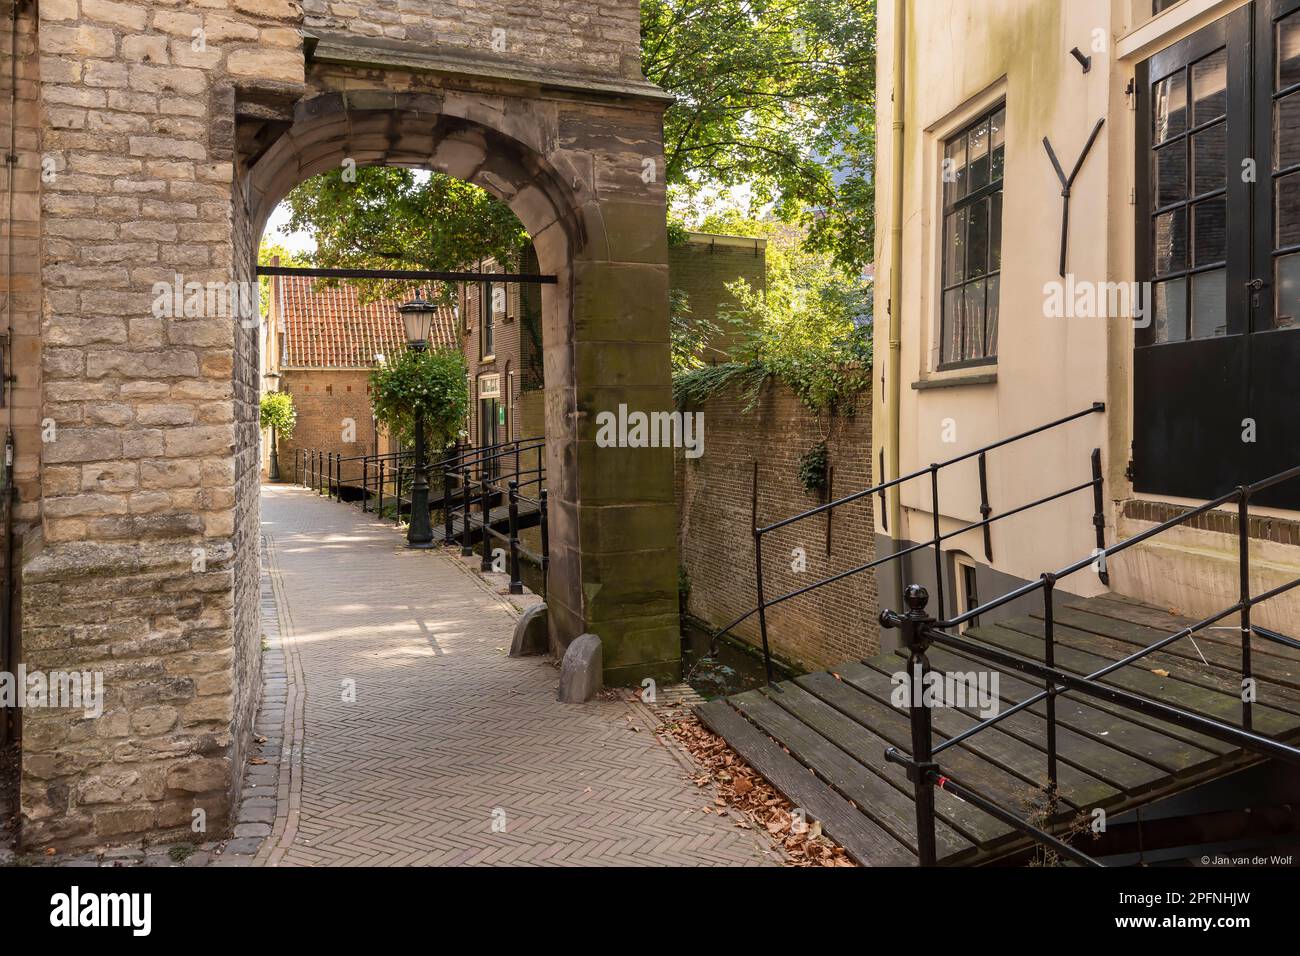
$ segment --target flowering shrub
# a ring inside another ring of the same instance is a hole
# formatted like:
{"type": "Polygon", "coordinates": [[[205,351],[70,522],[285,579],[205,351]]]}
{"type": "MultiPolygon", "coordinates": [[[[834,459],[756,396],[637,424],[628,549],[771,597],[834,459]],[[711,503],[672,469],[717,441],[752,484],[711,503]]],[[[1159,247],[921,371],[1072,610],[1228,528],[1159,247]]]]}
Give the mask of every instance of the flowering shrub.
{"type": "Polygon", "coordinates": [[[423,352],[407,350],[371,371],[370,378],[371,399],[376,419],[404,444],[412,444],[415,437],[415,419],[418,409],[423,411],[426,442],[433,453],[449,446],[462,429],[468,410],[469,397],[466,364],[462,354],[457,350],[443,349],[423,352]]]}

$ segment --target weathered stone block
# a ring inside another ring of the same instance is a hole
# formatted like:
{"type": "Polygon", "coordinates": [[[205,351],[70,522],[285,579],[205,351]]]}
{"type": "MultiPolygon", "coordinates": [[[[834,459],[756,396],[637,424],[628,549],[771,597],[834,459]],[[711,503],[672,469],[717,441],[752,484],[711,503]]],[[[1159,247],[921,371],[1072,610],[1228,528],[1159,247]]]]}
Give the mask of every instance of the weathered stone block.
{"type": "Polygon", "coordinates": [[[510,652],[510,657],[523,657],[544,654],[548,646],[547,608],[546,604],[539,604],[526,610],[516,623],[510,652]]]}
{"type": "Polygon", "coordinates": [[[156,810],[150,806],[143,807],[105,810],[95,813],[93,818],[95,835],[103,839],[144,832],[150,829],[155,822],[156,810]]]}
{"type": "Polygon", "coordinates": [[[166,774],[166,789],[197,793],[225,790],[229,785],[231,768],[229,759],[219,758],[188,760],[173,766],[166,774]]]}
{"type": "Polygon", "coordinates": [[[561,702],[572,703],[584,703],[593,699],[603,686],[602,646],[600,638],[593,634],[583,634],[568,645],[562,661],[558,697],[561,702]]]}

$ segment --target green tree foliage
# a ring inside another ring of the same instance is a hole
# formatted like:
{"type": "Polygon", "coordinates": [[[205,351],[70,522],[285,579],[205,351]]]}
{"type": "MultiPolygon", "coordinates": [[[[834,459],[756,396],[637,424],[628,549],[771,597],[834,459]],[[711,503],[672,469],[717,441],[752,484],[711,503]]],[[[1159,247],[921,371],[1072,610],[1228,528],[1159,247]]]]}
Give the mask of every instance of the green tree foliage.
{"type": "MultiPolygon", "coordinates": [[[[508,207],[477,186],[441,174],[386,167],[363,167],[352,170],[339,169],[311,178],[294,189],[286,199],[290,212],[288,229],[313,233],[317,245],[313,264],[323,268],[341,268],[447,271],[462,270],[486,258],[513,264],[529,239],[520,221],[508,207]]],[[[427,283],[354,280],[364,301],[403,298],[427,283]]],[[[444,298],[451,296],[451,287],[437,291],[444,298]]]]}
{"type": "Polygon", "coordinates": [[[874,152],[875,0],[641,0],[644,75],[677,98],[665,116],[666,180],[676,200],[687,200],[717,187],[748,186],[752,210],[771,205],[780,218],[805,225],[809,248],[829,255],[833,264],[856,274],[872,259],[874,194],[872,180],[874,152]]]}
{"type": "Polygon", "coordinates": [[[290,394],[281,392],[269,392],[262,395],[260,402],[260,425],[262,429],[275,428],[278,437],[291,438],[296,424],[296,411],[290,394]]]}
{"type": "MultiPolygon", "coordinates": [[[[309,258],[290,251],[282,244],[263,237],[259,250],[258,266],[272,266],[278,258],[279,266],[288,267],[308,267],[312,264],[309,258]]],[[[260,277],[259,282],[259,293],[261,313],[264,317],[269,314],[269,309],[271,281],[269,277],[260,277]]]]}
{"type": "Polygon", "coordinates": [[[435,453],[449,446],[461,432],[467,415],[469,398],[466,362],[459,351],[447,349],[420,352],[409,349],[370,371],[370,384],[373,408],[377,420],[402,442],[409,445],[414,441],[416,411],[423,411],[426,441],[430,450],[435,453]]]}

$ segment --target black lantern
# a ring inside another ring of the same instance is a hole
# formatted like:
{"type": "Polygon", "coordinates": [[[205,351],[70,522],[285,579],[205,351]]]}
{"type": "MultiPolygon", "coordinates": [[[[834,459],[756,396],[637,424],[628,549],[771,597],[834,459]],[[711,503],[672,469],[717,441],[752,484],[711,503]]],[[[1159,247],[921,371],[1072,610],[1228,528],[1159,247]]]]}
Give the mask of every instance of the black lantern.
{"type": "MultiPolygon", "coordinates": [[[[279,481],[281,478],[278,459],[278,449],[277,430],[273,424],[271,430],[271,441],[269,471],[269,481],[279,481]]],[[[281,377],[278,372],[270,371],[263,376],[270,393],[278,392],[278,385],[281,377]]]]}
{"type": "Polygon", "coordinates": [[[407,344],[416,351],[424,351],[428,346],[432,324],[437,306],[424,299],[422,293],[417,292],[415,299],[398,307],[398,311],[402,316],[407,344]]]}

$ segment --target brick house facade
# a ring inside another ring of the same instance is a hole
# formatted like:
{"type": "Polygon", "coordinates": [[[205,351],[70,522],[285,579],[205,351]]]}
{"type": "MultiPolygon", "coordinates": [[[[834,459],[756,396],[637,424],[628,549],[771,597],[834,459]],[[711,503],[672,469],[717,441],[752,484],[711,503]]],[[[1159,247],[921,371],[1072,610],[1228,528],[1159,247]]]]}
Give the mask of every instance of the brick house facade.
{"type": "MultiPolygon", "coordinates": [[[[545,436],[544,374],[542,366],[541,287],[533,283],[464,283],[460,292],[460,345],[467,362],[470,386],[470,401],[467,431],[472,446],[545,436]]],[[[536,274],[540,271],[531,245],[524,250],[517,270],[523,274],[536,274]]],[[[508,270],[491,260],[475,266],[476,271],[503,273],[508,270]]]]}

